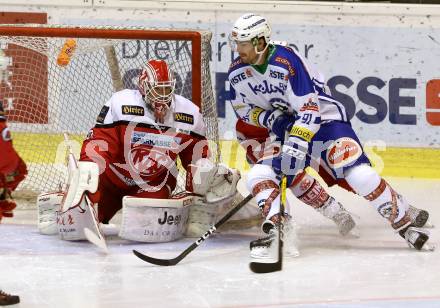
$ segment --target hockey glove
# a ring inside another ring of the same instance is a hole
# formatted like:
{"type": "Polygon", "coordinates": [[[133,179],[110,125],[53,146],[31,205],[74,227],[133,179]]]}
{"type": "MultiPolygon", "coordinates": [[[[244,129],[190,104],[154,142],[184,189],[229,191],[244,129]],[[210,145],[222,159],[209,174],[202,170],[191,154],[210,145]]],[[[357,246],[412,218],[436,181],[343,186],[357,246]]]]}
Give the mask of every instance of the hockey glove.
{"type": "Polygon", "coordinates": [[[263,120],[263,125],[276,135],[279,139],[284,140],[286,131],[290,131],[293,126],[295,122],[295,116],[288,113],[285,113],[278,109],[274,109],[266,114],[263,120]]]}
{"type": "Polygon", "coordinates": [[[284,144],[282,149],[281,155],[277,157],[272,160],[272,166],[276,174],[281,177],[282,173],[287,176],[287,184],[289,187],[292,183],[296,175],[305,169],[306,158],[307,152],[307,142],[303,141],[298,138],[290,136],[284,144]]]}

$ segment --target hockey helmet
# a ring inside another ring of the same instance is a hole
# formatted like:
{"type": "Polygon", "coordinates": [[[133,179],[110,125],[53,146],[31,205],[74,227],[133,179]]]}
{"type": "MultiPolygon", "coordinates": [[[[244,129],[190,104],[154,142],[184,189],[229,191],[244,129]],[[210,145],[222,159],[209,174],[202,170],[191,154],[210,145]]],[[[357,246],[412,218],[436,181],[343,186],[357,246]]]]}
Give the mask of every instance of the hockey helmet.
{"type": "Polygon", "coordinates": [[[229,37],[229,42],[233,50],[236,50],[236,46],[237,42],[251,41],[255,46],[259,38],[264,38],[266,43],[269,43],[270,40],[271,30],[270,26],[266,18],[252,13],[249,13],[244,15],[237,19],[232,28],[231,33],[229,37]]]}

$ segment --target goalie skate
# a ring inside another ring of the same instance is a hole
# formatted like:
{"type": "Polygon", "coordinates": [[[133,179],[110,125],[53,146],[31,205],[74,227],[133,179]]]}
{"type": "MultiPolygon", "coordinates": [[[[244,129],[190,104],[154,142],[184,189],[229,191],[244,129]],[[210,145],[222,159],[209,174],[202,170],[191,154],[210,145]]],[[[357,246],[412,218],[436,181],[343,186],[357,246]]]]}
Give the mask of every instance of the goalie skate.
{"type": "MultiPolygon", "coordinates": [[[[278,233],[279,231],[272,221],[267,221],[263,222],[262,228],[263,232],[267,234],[267,236],[261,238],[250,242],[250,258],[260,263],[275,263],[278,259],[278,233]]],[[[299,256],[299,252],[297,248],[297,240],[295,226],[294,222],[290,220],[287,220],[283,223],[281,236],[283,243],[283,256],[288,257],[295,257],[299,256]]]]}

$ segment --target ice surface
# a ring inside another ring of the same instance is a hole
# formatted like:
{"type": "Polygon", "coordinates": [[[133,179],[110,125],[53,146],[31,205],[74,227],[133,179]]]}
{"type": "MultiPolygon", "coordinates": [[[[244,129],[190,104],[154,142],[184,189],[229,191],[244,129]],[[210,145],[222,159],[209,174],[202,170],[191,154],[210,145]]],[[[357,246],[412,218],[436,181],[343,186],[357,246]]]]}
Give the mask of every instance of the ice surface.
{"type": "MultiPolygon", "coordinates": [[[[253,274],[248,268],[249,241],[258,236],[258,230],[223,232],[209,239],[174,267],[160,267],[143,262],[131,253],[132,248],[152,256],[167,258],[175,257],[196,239],[184,239],[176,242],[159,244],[139,244],[112,237],[108,239],[110,255],[103,255],[89,242],[62,242],[55,236],[40,235],[36,229],[36,210],[18,210],[14,219],[4,219],[0,227],[0,289],[21,296],[21,304],[11,307],[103,307],[357,307],[440,307],[440,267],[439,248],[434,252],[419,252],[409,249],[403,239],[392,231],[386,222],[360,197],[335,188],[330,191],[351,211],[361,218],[357,220],[361,235],[359,239],[341,237],[333,223],[300,203],[294,207],[294,215],[299,226],[300,257],[285,260],[282,272],[267,274],[253,274]]],[[[432,223],[438,227],[431,230],[431,242],[438,245],[440,229],[440,181],[389,178],[389,182],[414,205],[429,210],[432,223]]]]}

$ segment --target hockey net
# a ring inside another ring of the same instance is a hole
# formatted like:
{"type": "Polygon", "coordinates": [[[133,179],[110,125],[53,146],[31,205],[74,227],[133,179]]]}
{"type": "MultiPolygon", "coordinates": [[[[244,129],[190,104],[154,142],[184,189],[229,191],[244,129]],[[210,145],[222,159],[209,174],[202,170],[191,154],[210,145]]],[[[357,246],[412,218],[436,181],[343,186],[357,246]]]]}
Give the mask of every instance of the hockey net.
{"type": "MultiPolygon", "coordinates": [[[[13,136],[14,146],[27,164],[29,172],[27,178],[19,187],[14,196],[19,199],[27,198],[33,200],[39,192],[58,189],[60,184],[65,182],[67,170],[65,166],[66,146],[62,133],[67,132],[70,136],[74,152],[78,158],[81,145],[89,129],[93,126],[101,108],[114,92],[126,88],[136,88],[140,70],[148,59],[157,58],[166,60],[174,70],[177,78],[176,93],[188,98],[200,106],[205,122],[213,160],[219,160],[217,111],[211,82],[209,65],[211,33],[207,31],[160,29],[93,27],[76,27],[45,25],[20,26],[14,25],[1,25],[0,30],[0,47],[11,60],[9,82],[0,82],[0,100],[3,104],[13,136]],[[69,39],[73,39],[76,45],[74,52],[70,54],[67,65],[61,65],[56,61],[69,39]]],[[[176,190],[182,189],[182,174],[176,190]]]]}

